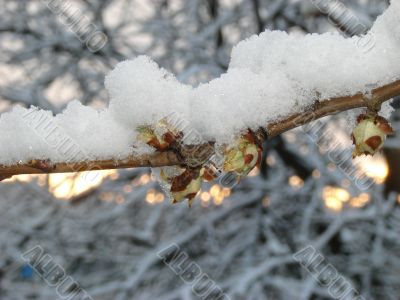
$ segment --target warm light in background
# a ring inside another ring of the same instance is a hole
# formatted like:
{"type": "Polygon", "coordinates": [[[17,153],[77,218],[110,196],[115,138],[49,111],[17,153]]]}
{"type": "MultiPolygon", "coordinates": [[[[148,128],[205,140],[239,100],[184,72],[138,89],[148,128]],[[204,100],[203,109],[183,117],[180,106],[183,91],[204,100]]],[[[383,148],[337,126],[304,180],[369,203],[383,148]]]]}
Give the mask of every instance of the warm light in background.
{"type": "Polygon", "coordinates": [[[381,184],[384,183],[389,173],[389,168],[388,163],[384,156],[380,155],[376,155],[373,157],[369,156],[361,158],[362,160],[359,164],[360,170],[365,173],[368,177],[373,178],[377,184],[381,184]]]}
{"type": "Polygon", "coordinates": [[[319,170],[315,169],[316,170],[313,170],[312,174],[313,178],[317,179],[321,177],[321,172],[319,170]]]}
{"type": "Polygon", "coordinates": [[[116,170],[105,170],[102,171],[75,173],[50,174],[48,178],[49,190],[56,198],[68,200],[79,195],[84,193],[100,185],[104,180],[106,178],[110,176],[110,178],[115,180],[118,178],[116,170]]]}
{"type": "Polygon", "coordinates": [[[292,187],[299,188],[303,186],[304,185],[304,181],[298,176],[291,176],[289,179],[289,183],[292,187]]]}
{"type": "Polygon", "coordinates": [[[327,186],[323,190],[322,196],[324,203],[325,207],[334,212],[339,212],[343,210],[345,206],[353,208],[363,208],[366,204],[370,202],[371,198],[368,193],[362,193],[356,197],[352,197],[349,192],[345,189],[339,187],[327,186]]]}
{"type": "Polygon", "coordinates": [[[147,174],[143,174],[142,176],[137,179],[134,179],[132,182],[133,185],[136,186],[140,186],[148,184],[151,180],[151,175],[147,174]]]}
{"type": "Polygon", "coordinates": [[[208,192],[202,192],[200,195],[201,201],[205,202],[209,202],[211,198],[211,194],[208,192]]]}
{"type": "Polygon", "coordinates": [[[156,189],[149,189],[146,195],[146,202],[152,205],[158,204],[163,202],[164,200],[164,194],[155,190],[156,189]]]}
{"type": "Polygon", "coordinates": [[[229,197],[231,193],[231,189],[227,188],[224,188],[217,184],[215,184],[207,191],[203,191],[201,192],[199,197],[201,201],[201,205],[204,207],[209,207],[210,203],[211,202],[218,206],[222,204],[225,198],[229,197]]]}
{"type": "Polygon", "coordinates": [[[370,200],[370,195],[367,193],[363,193],[356,197],[352,198],[350,201],[350,205],[351,207],[360,208],[365,206],[370,200]]]}
{"type": "MultiPolygon", "coordinates": [[[[31,182],[34,178],[38,178],[41,177],[41,175],[17,175],[3,181],[3,183],[21,182],[31,182]]],[[[42,175],[42,176],[46,176],[47,175],[42,175]]]]}
{"type": "Polygon", "coordinates": [[[349,192],[344,189],[336,187],[328,186],[324,188],[323,193],[323,198],[325,206],[329,209],[333,211],[338,212],[342,210],[343,208],[343,203],[349,201],[350,197],[350,196],[349,192]]]}
{"type": "Polygon", "coordinates": [[[69,200],[82,194],[85,193],[98,186],[103,182],[105,178],[109,177],[115,181],[118,177],[118,172],[115,170],[103,170],[101,171],[75,173],[66,173],[42,175],[19,175],[5,181],[6,182],[31,182],[36,179],[40,186],[48,186],[48,190],[58,199],[69,200]]]}

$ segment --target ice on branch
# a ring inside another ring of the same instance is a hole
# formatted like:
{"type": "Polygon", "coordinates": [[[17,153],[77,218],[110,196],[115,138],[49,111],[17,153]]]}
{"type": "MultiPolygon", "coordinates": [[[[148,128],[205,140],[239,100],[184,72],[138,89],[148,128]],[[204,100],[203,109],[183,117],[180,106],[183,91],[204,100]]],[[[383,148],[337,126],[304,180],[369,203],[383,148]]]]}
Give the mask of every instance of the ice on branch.
{"type": "Polygon", "coordinates": [[[368,34],[358,37],[346,38],[337,33],[299,35],[276,31],[268,31],[239,43],[233,50],[228,71],[221,77],[195,88],[181,83],[170,73],[160,68],[149,58],[141,56],[131,61],[122,62],[107,76],[105,84],[110,96],[110,108],[99,111],[83,106],[77,102],[72,102],[62,114],[54,116],[49,112],[41,111],[36,108],[26,109],[17,106],[11,112],[3,114],[0,119],[0,164],[8,165],[35,159],[49,160],[53,162],[67,162],[120,158],[138,151],[137,128],[157,123],[166,116],[175,113],[190,124],[191,129],[201,134],[204,140],[220,143],[231,143],[247,129],[255,130],[292,113],[303,111],[318,100],[369,92],[373,89],[400,79],[400,0],[392,0],[391,5],[383,15],[379,17],[368,34]]]}

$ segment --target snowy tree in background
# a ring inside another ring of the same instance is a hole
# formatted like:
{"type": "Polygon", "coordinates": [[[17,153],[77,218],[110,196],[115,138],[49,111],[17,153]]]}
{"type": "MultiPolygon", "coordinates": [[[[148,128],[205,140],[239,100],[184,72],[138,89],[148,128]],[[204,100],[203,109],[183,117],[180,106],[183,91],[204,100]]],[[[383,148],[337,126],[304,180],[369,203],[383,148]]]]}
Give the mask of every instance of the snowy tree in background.
{"type": "MultiPolygon", "coordinates": [[[[352,163],[349,136],[364,108],[301,127],[263,143],[260,171],[255,169],[232,189],[217,183],[203,183],[190,211],[186,206],[171,206],[147,169],[100,173],[90,181],[105,180],[88,189],[88,177],[52,175],[17,177],[1,185],[1,295],[6,299],[54,299],[57,292],[35,273],[31,274],[20,255],[39,244],[95,299],[218,299],[224,296],[237,299],[357,299],[398,298],[398,249],[399,199],[397,195],[398,179],[392,171],[387,183],[384,158],[360,159],[360,164],[352,163]],[[195,283],[170,269],[170,258],[163,256],[174,244],[210,278],[215,293],[196,294],[195,283]],[[311,248],[333,266],[330,281],[319,282],[308,265],[295,257],[311,248]],[[339,277],[349,287],[343,295],[330,284],[339,277]],[[56,201],[56,197],[70,198],[68,202],[56,201]],[[217,295],[218,288],[227,295],[217,295]]],[[[100,51],[93,51],[69,24],[65,14],[54,11],[56,1],[5,2],[1,7],[0,37],[1,41],[1,108],[7,112],[16,103],[29,107],[33,105],[59,113],[66,107],[65,112],[54,117],[50,112],[17,108],[11,113],[2,115],[0,145],[2,164],[24,165],[26,159],[38,158],[36,167],[51,171],[46,160],[65,162],[65,154],[50,149],[36,130],[25,130],[24,120],[31,124],[38,118],[54,122],[83,149],[74,156],[78,161],[106,159],[129,155],[139,127],[153,125],[169,113],[178,111],[207,141],[231,145],[225,154],[229,156],[236,142],[249,127],[255,133],[260,125],[272,124],[266,132],[280,132],[282,118],[309,109],[316,101],[374,91],[373,95],[381,95],[379,88],[398,80],[399,19],[396,12],[400,2],[393,1],[391,11],[371,28],[375,39],[344,39],[338,33],[303,37],[308,32],[341,31],[342,35],[365,34],[389,3],[381,1],[348,1],[329,7],[317,1],[153,1],[74,1],[75,17],[83,16],[108,38],[100,51]],[[265,29],[284,30],[292,34],[269,32],[239,44],[229,60],[230,50],[241,40],[265,29]],[[118,62],[128,58],[136,60],[120,64],[106,79],[107,95],[102,80],[118,62]],[[145,57],[134,58],[143,53],[176,75],[176,79],[145,57]],[[105,108],[110,95],[110,108],[99,113],[92,108],[105,108]]],[[[391,130],[378,131],[386,121],[369,116],[361,119],[353,137],[360,152],[378,150],[377,137],[383,141],[391,130]]],[[[398,141],[395,135],[384,144],[391,169],[396,168],[398,141]]],[[[154,141],[135,149],[145,156],[154,151],[154,141]]],[[[385,104],[379,114],[388,118],[393,109],[385,104]]],[[[231,156],[253,154],[251,147],[231,156]]],[[[398,129],[396,113],[391,126],[398,129]]],[[[367,103],[370,111],[377,110],[373,103],[367,103]]]]}

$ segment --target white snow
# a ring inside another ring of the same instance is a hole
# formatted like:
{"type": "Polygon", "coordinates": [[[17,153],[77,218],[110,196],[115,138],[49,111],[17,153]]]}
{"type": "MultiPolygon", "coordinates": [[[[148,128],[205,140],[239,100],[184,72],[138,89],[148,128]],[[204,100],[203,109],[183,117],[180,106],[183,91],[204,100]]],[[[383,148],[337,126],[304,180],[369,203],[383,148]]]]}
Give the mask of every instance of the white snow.
{"type": "Polygon", "coordinates": [[[49,159],[54,162],[68,162],[125,157],[132,153],[133,134],[112,118],[109,110],[98,111],[92,108],[84,106],[79,101],[72,101],[63,113],[53,116],[51,112],[40,110],[36,108],[27,109],[17,106],[11,112],[2,114],[0,118],[0,162],[5,165],[35,159],[45,160],[49,159]]]}
{"type": "Polygon", "coordinates": [[[135,127],[145,124],[154,124],[165,116],[176,113],[191,124],[191,129],[200,133],[205,140],[214,140],[221,143],[230,142],[239,133],[249,127],[255,129],[292,113],[303,110],[317,99],[328,99],[334,97],[368,92],[374,88],[400,79],[400,0],[392,0],[391,5],[385,13],[378,18],[370,32],[366,36],[347,38],[335,33],[300,35],[292,35],[278,31],[268,31],[239,43],[233,50],[228,72],[219,78],[195,88],[182,84],[170,73],[160,68],[146,56],[140,56],[134,60],[121,62],[106,78],[105,84],[110,96],[110,107],[100,112],[73,101],[62,114],[56,115],[33,108],[29,110],[19,107],[0,116],[0,164],[6,165],[33,159],[49,159],[54,162],[99,159],[117,158],[127,156],[135,151],[135,127]],[[68,154],[65,145],[70,145],[72,150],[68,154]]]}

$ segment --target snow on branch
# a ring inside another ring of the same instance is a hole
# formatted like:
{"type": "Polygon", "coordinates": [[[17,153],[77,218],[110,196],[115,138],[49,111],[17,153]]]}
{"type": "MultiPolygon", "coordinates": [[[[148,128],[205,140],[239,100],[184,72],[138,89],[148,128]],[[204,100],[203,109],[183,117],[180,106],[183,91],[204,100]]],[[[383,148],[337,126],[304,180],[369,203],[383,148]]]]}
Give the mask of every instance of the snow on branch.
{"type": "MultiPolygon", "coordinates": [[[[0,176],[4,176],[24,174],[58,173],[123,168],[148,167],[157,167],[179,165],[184,164],[185,158],[172,150],[167,151],[158,151],[147,154],[141,154],[134,156],[130,156],[120,159],[101,160],[85,161],[73,163],[54,163],[36,160],[25,163],[17,164],[6,166],[4,165],[0,167],[0,176]]],[[[289,130],[316,120],[323,117],[356,108],[368,107],[369,105],[378,106],[396,96],[400,96],[400,80],[396,82],[373,90],[370,96],[359,94],[352,96],[335,98],[325,101],[317,102],[307,110],[301,113],[294,114],[279,121],[267,125],[265,129],[269,139],[289,130]]],[[[199,147],[197,153],[203,153],[199,147]]],[[[201,146],[207,148],[208,144],[201,146]]],[[[201,161],[201,156],[197,158],[201,161]]]]}
{"type": "Polygon", "coordinates": [[[64,112],[55,116],[50,112],[40,110],[36,108],[26,109],[18,107],[0,116],[0,176],[7,177],[18,174],[64,172],[119,168],[175,166],[189,167],[186,154],[190,153],[200,166],[220,145],[232,145],[247,132],[251,135],[240,142],[246,148],[234,152],[235,147],[225,148],[227,156],[232,158],[228,168],[245,173],[249,172],[246,164],[256,165],[257,150],[262,139],[269,138],[322,117],[355,108],[365,107],[377,114],[382,103],[400,94],[400,16],[400,0],[392,0],[391,5],[383,15],[379,17],[368,34],[347,38],[335,33],[299,35],[276,31],[267,31],[242,42],[233,49],[231,61],[227,73],[216,79],[195,88],[181,83],[171,74],[160,68],[147,57],[141,56],[132,61],[121,62],[107,77],[105,82],[110,98],[109,108],[99,111],[82,105],[76,101],[70,103],[64,112]],[[189,126],[178,128],[180,138],[193,131],[201,135],[201,139],[180,139],[181,143],[175,146],[177,136],[156,138],[155,125],[171,114],[178,114],[189,126]],[[236,167],[238,155],[243,157],[244,165],[236,167]]]}

